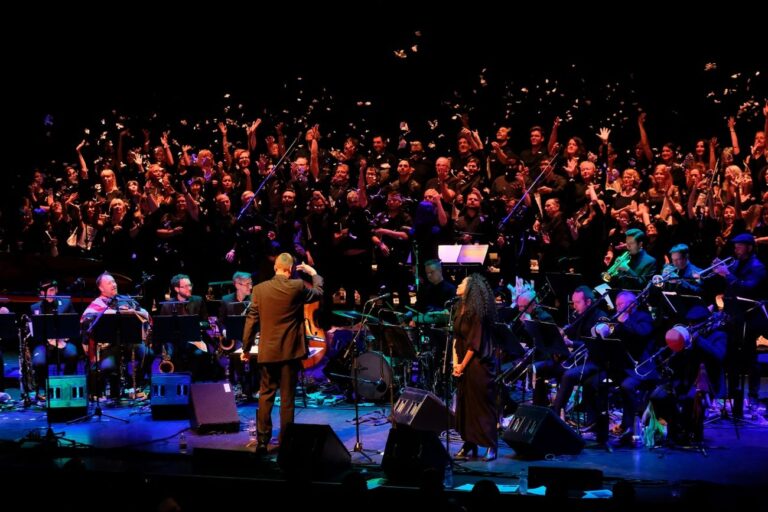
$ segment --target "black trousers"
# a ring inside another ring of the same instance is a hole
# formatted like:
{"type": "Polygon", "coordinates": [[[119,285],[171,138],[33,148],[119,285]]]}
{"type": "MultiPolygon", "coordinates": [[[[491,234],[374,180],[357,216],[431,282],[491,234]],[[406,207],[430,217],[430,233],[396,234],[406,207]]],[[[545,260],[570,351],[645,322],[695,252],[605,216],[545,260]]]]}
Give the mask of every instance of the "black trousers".
{"type": "Polygon", "coordinates": [[[266,445],[272,437],[272,411],[277,390],[280,389],[280,440],[288,423],[294,422],[294,411],[295,391],[298,381],[299,370],[302,366],[300,359],[271,363],[260,363],[260,373],[261,377],[260,386],[259,404],[257,418],[258,442],[266,445]]]}

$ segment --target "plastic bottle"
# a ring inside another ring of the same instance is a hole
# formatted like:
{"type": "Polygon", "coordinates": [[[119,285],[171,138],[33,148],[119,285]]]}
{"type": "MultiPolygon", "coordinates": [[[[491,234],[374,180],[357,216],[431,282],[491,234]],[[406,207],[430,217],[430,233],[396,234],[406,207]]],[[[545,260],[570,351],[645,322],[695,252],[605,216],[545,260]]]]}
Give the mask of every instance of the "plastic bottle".
{"type": "Polygon", "coordinates": [[[527,468],[522,468],[519,473],[518,480],[519,489],[518,487],[518,493],[522,495],[526,495],[528,491],[528,477],[527,468]]]}
{"type": "Polygon", "coordinates": [[[179,437],[179,452],[182,454],[186,454],[188,449],[188,446],[185,432],[182,432],[179,437]]]}
{"type": "Polygon", "coordinates": [[[453,488],[454,484],[453,479],[453,471],[452,462],[447,462],[449,463],[445,466],[444,475],[444,483],[443,481],[444,488],[449,489],[453,488]]]}
{"type": "Polygon", "coordinates": [[[255,443],[257,439],[257,432],[256,423],[255,419],[249,419],[248,424],[248,430],[249,442],[253,442],[255,443]]]}

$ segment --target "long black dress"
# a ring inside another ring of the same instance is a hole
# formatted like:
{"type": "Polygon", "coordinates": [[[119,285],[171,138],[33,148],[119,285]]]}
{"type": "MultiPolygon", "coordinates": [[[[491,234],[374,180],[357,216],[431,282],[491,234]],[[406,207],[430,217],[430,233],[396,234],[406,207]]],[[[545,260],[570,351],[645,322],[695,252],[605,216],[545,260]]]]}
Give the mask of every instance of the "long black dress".
{"type": "Polygon", "coordinates": [[[490,328],[484,326],[485,322],[474,321],[460,314],[454,324],[458,360],[462,361],[467,349],[474,349],[474,355],[458,381],[456,413],[457,429],[463,440],[480,446],[497,447],[497,425],[498,417],[496,405],[496,385],[494,381],[496,367],[490,328]]]}

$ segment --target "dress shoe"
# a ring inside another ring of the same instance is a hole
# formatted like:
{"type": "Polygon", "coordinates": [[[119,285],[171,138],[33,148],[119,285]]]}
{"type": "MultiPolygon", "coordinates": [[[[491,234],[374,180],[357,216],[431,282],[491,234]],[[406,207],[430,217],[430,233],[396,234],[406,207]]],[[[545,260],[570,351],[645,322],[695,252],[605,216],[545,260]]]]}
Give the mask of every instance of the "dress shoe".
{"type": "Polygon", "coordinates": [[[256,449],[255,453],[260,456],[267,455],[268,451],[268,444],[260,442],[256,445],[256,449]]]}
{"type": "Polygon", "coordinates": [[[454,459],[462,460],[466,460],[471,457],[475,458],[477,457],[478,447],[473,443],[465,442],[460,450],[455,454],[454,459]]]}
{"type": "Polygon", "coordinates": [[[488,462],[488,461],[492,461],[497,459],[497,448],[495,447],[489,447],[486,452],[482,460],[488,462]]]}

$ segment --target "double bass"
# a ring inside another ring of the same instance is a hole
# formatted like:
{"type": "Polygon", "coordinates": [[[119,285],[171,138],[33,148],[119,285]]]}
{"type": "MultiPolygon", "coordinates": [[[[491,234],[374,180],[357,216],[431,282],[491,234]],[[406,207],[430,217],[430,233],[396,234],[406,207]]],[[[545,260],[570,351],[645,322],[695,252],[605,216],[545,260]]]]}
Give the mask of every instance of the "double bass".
{"type": "MultiPolygon", "coordinates": [[[[327,345],[326,342],[326,334],[324,330],[317,325],[316,316],[320,309],[321,301],[305,304],[304,309],[305,338],[307,342],[309,356],[301,362],[305,370],[313,367],[319,363],[325,355],[327,345]]],[[[311,284],[305,282],[305,286],[312,288],[311,284]]]]}

